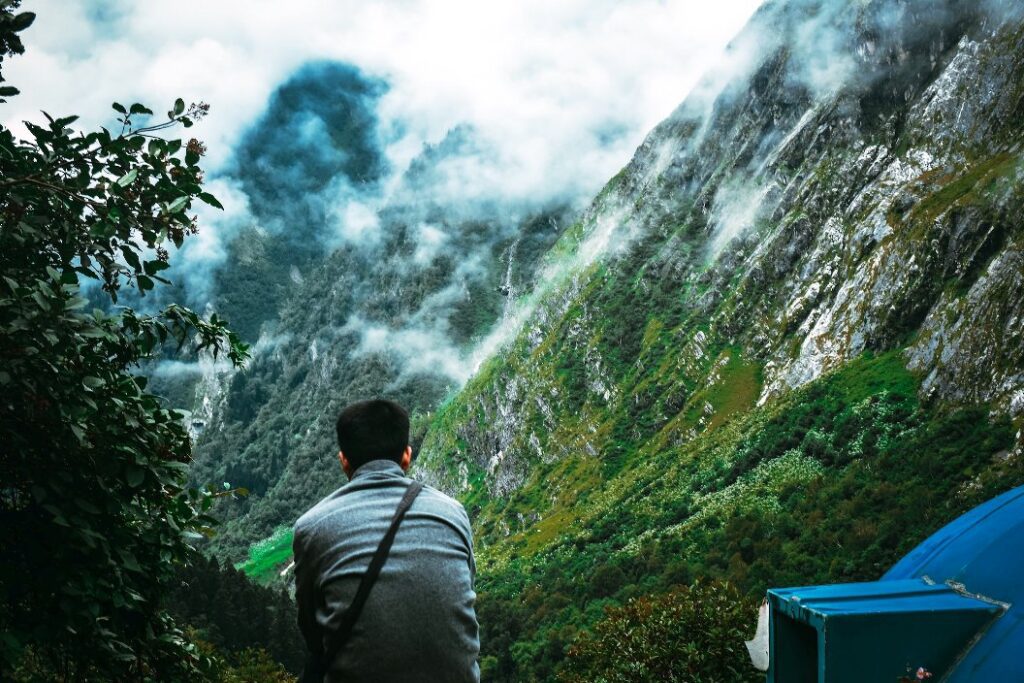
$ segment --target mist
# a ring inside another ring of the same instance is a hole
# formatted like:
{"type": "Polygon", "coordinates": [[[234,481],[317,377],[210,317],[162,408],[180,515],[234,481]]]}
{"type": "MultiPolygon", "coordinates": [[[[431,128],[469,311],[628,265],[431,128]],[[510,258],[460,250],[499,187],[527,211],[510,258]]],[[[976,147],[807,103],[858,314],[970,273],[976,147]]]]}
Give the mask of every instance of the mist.
{"type": "Polygon", "coordinates": [[[85,126],[111,123],[110,101],[141,100],[158,110],[175,97],[212,103],[212,114],[194,131],[210,148],[205,163],[209,188],[226,205],[223,213],[197,206],[202,231],[173,257],[172,277],[195,309],[224,309],[253,341],[272,332],[270,312],[252,316],[237,297],[224,299],[226,269],[257,263],[269,253],[283,265],[252,272],[254,281],[274,285],[259,293],[268,310],[279,308],[296,285],[328,254],[342,250],[354,264],[387,259],[396,242],[387,232],[401,224],[416,245],[401,267],[424,271],[446,255],[474,265],[457,269],[408,321],[366,319],[389,329],[395,354],[429,332],[433,347],[452,351],[434,365],[459,382],[467,377],[467,341],[451,338],[445,308],[490,277],[489,270],[510,268],[513,253],[495,263],[494,252],[531,217],[554,211],[567,223],[627,160],[645,132],[673,109],[760,2],[745,0],[710,9],[698,2],[562,3],[488,3],[424,1],[403,3],[292,3],[286,14],[269,2],[180,3],[172,7],[122,2],[95,5],[40,0],[35,24],[26,34],[27,54],[9,63],[9,81],[34,84],[5,109],[4,121],[18,131],[21,119],[39,119],[38,110],[80,113],[85,126]],[[456,226],[479,222],[472,235],[456,226]]]}

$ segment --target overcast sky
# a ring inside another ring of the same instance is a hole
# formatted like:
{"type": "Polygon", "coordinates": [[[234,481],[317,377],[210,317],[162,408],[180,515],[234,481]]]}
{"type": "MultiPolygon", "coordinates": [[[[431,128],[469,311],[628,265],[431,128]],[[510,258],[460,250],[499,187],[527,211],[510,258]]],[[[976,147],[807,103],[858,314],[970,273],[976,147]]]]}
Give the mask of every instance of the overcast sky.
{"type": "Polygon", "coordinates": [[[514,2],[444,0],[340,1],[190,0],[131,2],[116,0],[27,0],[22,8],[38,13],[37,22],[23,35],[27,54],[6,61],[7,79],[24,93],[1,107],[4,124],[19,130],[21,119],[40,120],[39,109],[55,114],[79,113],[85,125],[109,122],[110,102],[143,101],[156,111],[164,112],[175,97],[211,103],[213,113],[195,132],[210,146],[207,168],[214,171],[229,158],[234,143],[265,106],[272,91],[304,62],[321,59],[343,60],[387,81],[391,87],[381,106],[384,121],[401,121],[406,133],[388,152],[400,166],[428,142],[436,142],[454,125],[469,121],[521,163],[520,176],[543,176],[544,182],[591,194],[627,160],[647,130],[671,112],[761,1],[757,0],[609,0],[518,0],[514,2]]]}

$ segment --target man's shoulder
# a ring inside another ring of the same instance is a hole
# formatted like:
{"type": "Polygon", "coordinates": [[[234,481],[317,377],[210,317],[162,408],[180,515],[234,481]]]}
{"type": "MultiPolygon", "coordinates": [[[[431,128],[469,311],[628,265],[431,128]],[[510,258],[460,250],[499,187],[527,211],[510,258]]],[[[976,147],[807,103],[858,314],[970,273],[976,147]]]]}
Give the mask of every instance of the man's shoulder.
{"type": "MultiPolygon", "coordinates": [[[[460,502],[438,489],[423,482],[423,488],[418,497],[417,505],[420,509],[427,508],[432,512],[452,519],[463,520],[468,524],[468,515],[460,502]]],[[[346,485],[341,487],[319,501],[298,518],[294,526],[296,534],[301,533],[315,527],[324,518],[337,512],[339,507],[345,506],[345,492],[350,486],[346,485]]]]}
{"type": "Polygon", "coordinates": [[[342,486],[319,501],[302,514],[294,524],[294,531],[296,535],[310,530],[314,527],[337,506],[338,500],[346,487],[342,486]]]}
{"type": "Polygon", "coordinates": [[[432,504],[447,510],[454,514],[462,516],[466,515],[464,508],[460,502],[446,494],[440,490],[428,484],[423,483],[423,489],[420,496],[432,504]]]}

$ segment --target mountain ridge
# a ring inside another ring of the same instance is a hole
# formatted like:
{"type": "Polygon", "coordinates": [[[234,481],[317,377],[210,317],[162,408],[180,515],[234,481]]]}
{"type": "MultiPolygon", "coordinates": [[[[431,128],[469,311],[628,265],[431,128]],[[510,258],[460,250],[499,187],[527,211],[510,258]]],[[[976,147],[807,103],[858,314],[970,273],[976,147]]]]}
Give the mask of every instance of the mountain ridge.
{"type": "Polygon", "coordinates": [[[296,280],[276,325],[264,328],[264,353],[219,396],[200,437],[194,478],[252,486],[251,498],[221,505],[228,522],[209,550],[238,562],[249,543],[289,524],[308,504],[340,484],[329,421],[343,401],[381,392],[414,408],[415,476],[461,499],[472,517],[477,544],[483,675],[494,681],[551,680],[563,672],[571,645],[613,606],[707,578],[728,580],[751,600],[771,585],[875,579],[907,549],[968,507],[1024,481],[1024,127],[1024,15],[1013,3],[788,0],[763,4],[709,76],[642,143],[631,160],[578,216],[571,207],[539,206],[531,213],[480,203],[466,216],[453,205],[417,203],[419,185],[444,177],[442,145],[476,155],[472,129],[458,129],[409,168],[408,195],[378,213],[386,235],[378,251],[338,250],[296,280]],[[409,342],[413,364],[373,340],[418,329],[439,318],[448,336],[395,337],[409,342]],[[411,367],[449,368],[436,350],[455,340],[459,372],[406,372],[411,367]],[[395,275],[411,262],[411,280],[395,275]]]}
{"type": "Polygon", "coordinates": [[[850,4],[806,1],[766,3],[731,46],[725,84],[710,79],[647,137],[632,159],[553,248],[549,263],[571,263],[529,303],[520,332],[435,413],[422,447],[415,475],[461,499],[470,511],[477,537],[485,669],[490,680],[551,680],[580,631],[590,629],[604,607],[704,577],[730,580],[752,597],[769,586],[875,579],[904,552],[958,513],[1023,481],[1024,373],[1024,115],[1024,27],[1013,5],[877,1],[850,4]]]}

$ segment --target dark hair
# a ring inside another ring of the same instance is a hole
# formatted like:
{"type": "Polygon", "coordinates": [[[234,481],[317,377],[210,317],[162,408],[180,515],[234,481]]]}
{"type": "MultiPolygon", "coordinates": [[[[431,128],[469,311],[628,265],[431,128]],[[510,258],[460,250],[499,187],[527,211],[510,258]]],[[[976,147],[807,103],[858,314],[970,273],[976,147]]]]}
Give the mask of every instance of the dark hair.
{"type": "Polygon", "coordinates": [[[352,468],[356,469],[367,462],[378,459],[385,459],[400,463],[403,454],[409,443],[409,416],[405,409],[393,401],[377,399],[353,403],[341,411],[336,423],[336,430],[339,447],[352,468]]]}

